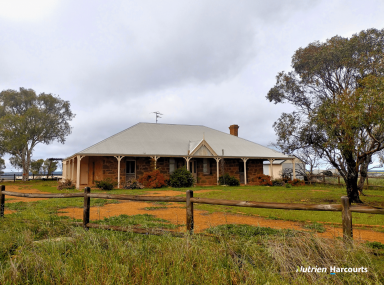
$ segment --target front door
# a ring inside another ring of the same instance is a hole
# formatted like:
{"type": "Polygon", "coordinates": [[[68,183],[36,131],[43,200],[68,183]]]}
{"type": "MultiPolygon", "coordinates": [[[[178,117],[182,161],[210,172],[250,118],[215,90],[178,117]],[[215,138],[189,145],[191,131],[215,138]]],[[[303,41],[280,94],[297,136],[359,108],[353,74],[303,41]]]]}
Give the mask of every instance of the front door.
{"type": "Polygon", "coordinates": [[[197,181],[197,161],[195,160],[191,160],[190,163],[190,171],[192,174],[195,180],[196,183],[197,181]]]}
{"type": "Polygon", "coordinates": [[[132,180],[136,179],[136,161],[126,161],[126,181],[132,180]]]}

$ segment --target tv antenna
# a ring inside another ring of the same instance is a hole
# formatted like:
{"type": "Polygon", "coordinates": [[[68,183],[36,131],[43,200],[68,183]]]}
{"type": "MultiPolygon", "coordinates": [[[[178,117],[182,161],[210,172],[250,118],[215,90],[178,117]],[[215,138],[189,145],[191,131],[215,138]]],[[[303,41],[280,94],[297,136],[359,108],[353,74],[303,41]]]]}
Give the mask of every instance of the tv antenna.
{"type": "Polygon", "coordinates": [[[158,118],[163,118],[161,117],[159,116],[164,114],[162,114],[158,111],[154,112],[152,112],[156,114],[156,124],[158,122],[158,118]]]}

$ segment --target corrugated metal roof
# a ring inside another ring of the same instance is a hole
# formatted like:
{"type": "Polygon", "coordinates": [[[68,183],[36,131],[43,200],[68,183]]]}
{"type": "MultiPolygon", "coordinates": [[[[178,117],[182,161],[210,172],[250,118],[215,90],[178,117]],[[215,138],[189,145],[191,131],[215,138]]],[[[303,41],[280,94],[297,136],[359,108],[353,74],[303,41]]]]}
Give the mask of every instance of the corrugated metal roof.
{"type": "Polygon", "coordinates": [[[193,125],[159,124],[151,123],[139,123],[133,126],[83,150],[76,154],[85,155],[111,155],[148,156],[152,155],[165,156],[188,156],[188,151],[194,148],[204,137],[205,140],[217,154],[221,155],[224,148],[224,157],[243,157],[266,158],[278,158],[282,159],[290,157],[281,153],[258,144],[226,133],[203,126],[193,125]]]}

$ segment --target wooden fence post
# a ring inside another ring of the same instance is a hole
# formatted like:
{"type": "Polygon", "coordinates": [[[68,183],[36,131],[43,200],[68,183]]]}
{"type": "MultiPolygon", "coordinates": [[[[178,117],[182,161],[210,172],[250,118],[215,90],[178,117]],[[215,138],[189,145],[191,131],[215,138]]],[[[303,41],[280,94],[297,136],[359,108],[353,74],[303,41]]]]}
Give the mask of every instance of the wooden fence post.
{"type": "Polygon", "coordinates": [[[186,190],[186,205],[187,223],[187,231],[191,234],[193,233],[194,225],[193,205],[193,204],[190,200],[192,197],[193,199],[193,192],[192,190],[188,190],[187,192],[186,190]]]}
{"type": "Polygon", "coordinates": [[[5,191],[5,185],[1,185],[0,204],[1,202],[0,207],[0,217],[4,217],[4,210],[5,204],[4,206],[5,202],[5,194],[4,196],[3,191],[5,191]]]}
{"type": "Polygon", "coordinates": [[[342,214],[343,235],[344,242],[346,242],[352,239],[353,238],[352,221],[352,216],[350,208],[350,201],[348,197],[349,196],[341,196],[342,214]]]}
{"type": "Polygon", "coordinates": [[[84,200],[83,217],[83,227],[86,229],[88,229],[87,224],[89,223],[90,217],[90,197],[89,197],[86,195],[90,193],[90,187],[85,187],[84,190],[84,200]]]}

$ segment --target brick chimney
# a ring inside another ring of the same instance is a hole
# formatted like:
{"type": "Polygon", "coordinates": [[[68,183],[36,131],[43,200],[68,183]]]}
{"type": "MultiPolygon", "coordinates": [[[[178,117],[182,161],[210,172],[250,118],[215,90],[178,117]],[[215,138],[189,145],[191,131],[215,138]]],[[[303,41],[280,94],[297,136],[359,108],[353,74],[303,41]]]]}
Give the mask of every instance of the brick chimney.
{"type": "Polygon", "coordinates": [[[230,134],[236,136],[238,136],[238,132],[239,126],[237,125],[232,125],[228,128],[230,129],[230,134]]]}

